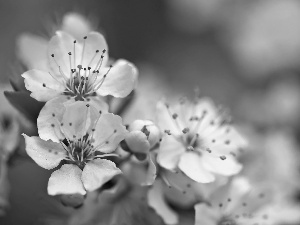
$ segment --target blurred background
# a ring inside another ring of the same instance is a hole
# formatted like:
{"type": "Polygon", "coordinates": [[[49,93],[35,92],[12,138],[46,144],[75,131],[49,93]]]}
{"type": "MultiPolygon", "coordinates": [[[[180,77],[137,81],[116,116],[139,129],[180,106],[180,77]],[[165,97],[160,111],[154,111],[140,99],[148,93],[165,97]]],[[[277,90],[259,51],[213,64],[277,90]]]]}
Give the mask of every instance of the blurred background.
{"type": "MultiPolygon", "coordinates": [[[[296,0],[144,0],[25,0],[0,1],[0,83],[7,83],[17,64],[16,43],[19,36],[24,33],[31,33],[45,37],[51,37],[54,25],[58,25],[65,13],[72,11],[78,12],[90,19],[106,37],[109,46],[110,58],[124,58],[135,63],[140,71],[140,85],[149,96],[160,94],[193,96],[193,91],[197,86],[203,95],[213,98],[216,102],[229,108],[236,123],[249,123],[258,131],[289,129],[298,144],[300,132],[299,120],[300,112],[300,1],[296,0]]],[[[32,224],[45,213],[55,210],[44,197],[48,179],[50,173],[29,162],[21,162],[13,166],[9,173],[11,188],[11,207],[6,217],[0,219],[0,225],[32,224]]]]}

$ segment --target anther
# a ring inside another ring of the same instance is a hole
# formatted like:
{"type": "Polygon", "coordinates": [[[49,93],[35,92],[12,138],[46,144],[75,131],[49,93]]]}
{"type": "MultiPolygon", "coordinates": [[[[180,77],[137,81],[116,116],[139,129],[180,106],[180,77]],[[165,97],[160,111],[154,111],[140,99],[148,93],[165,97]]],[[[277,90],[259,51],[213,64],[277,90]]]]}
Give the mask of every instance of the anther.
{"type": "Polygon", "coordinates": [[[96,53],[99,53],[99,50],[96,50],[96,53]]]}
{"type": "Polygon", "coordinates": [[[51,124],[51,127],[55,127],[55,125],[53,124],[51,124]]]}
{"type": "Polygon", "coordinates": [[[69,126],[72,126],[72,123],[69,123],[69,126]]]}
{"type": "Polygon", "coordinates": [[[226,158],[226,156],[220,156],[221,161],[222,160],[225,160],[226,158]]]}
{"type": "Polygon", "coordinates": [[[70,52],[68,52],[68,55],[72,55],[72,53],[70,52]]]}
{"type": "Polygon", "coordinates": [[[185,134],[189,132],[189,128],[185,128],[181,131],[185,134]]]}
{"type": "Polygon", "coordinates": [[[74,40],[73,42],[75,45],[76,41],[76,40],[74,40]]]}
{"type": "Polygon", "coordinates": [[[101,52],[104,53],[106,52],[106,49],[105,49],[101,52]]]}
{"type": "Polygon", "coordinates": [[[221,202],[219,205],[220,208],[224,206],[223,205],[221,202]]]}
{"type": "Polygon", "coordinates": [[[115,129],[114,132],[115,133],[118,131],[115,129]]]}
{"type": "Polygon", "coordinates": [[[46,85],[47,84],[43,83],[43,87],[46,87],[46,85]]]}
{"type": "Polygon", "coordinates": [[[87,36],[84,36],[84,39],[87,39],[87,36]]]}
{"type": "Polygon", "coordinates": [[[172,116],[173,119],[176,119],[178,116],[177,112],[176,114],[175,112],[172,116]]]}
{"type": "Polygon", "coordinates": [[[88,107],[91,105],[87,104],[85,105],[88,107]]]}
{"type": "Polygon", "coordinates": [[[208,148],[205,150],[209,153],[213,152],[208,148]]]}
{"type": "Polygon", "coordinates": [[[55,117],[55,115],[56,114],[52,113],[52,116],[55,117]]]}
{"type": "Polygon", "coordinates": [[[170,130],[165,130],[164,132],[169,135],[171,135],[171,134],[170,130]]]}
{"type": "Polygon", "coordinates": [[[225,142],[226,145],[229,145],[230,143],[229,139],[228,141],[227,139],[225,142]]]}
{"type": "Polygon", "coordinates": [[[51,57],[54,57],[54,54],[51,54],[51,57]]]}

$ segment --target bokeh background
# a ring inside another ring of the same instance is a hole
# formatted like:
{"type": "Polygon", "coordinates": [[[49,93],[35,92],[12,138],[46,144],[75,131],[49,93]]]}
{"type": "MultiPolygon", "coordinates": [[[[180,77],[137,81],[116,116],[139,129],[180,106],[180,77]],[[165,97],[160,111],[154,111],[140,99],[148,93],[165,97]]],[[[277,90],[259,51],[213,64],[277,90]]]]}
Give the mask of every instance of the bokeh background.
{"type": "MultiPolygon", "coordinates": [[[[203,95],[211,97],[218,103],[228,107],[237,123],[241,121],[253,124],[257,130],[276,129],[291,129],[298,142],[299,136],[300,98],[300,1],[295,0],[139,0],[13,0],[8,1],[0,0],[0,83],[7,83],[12,75],[19,71],[16,49],[16,42],[22,33],[31,33],[50,38],[53,25],[58,24],[66,12],[74,11],[90,18],[105,35],[109,46],[110,56],[114,58],[124,58],[135,63],[140,70],[140,85],[145,87],[148,95],[163,94],[193,96],[193,91],[197,86],[203,95]]],[[[30,162],[17,161],[9,172],[9,178],[11,185],[11,207],[6,217],[0,219],[0,225],[36,224],[39,217],[57,210],[45,196],[49,172],[30,162]]]]}

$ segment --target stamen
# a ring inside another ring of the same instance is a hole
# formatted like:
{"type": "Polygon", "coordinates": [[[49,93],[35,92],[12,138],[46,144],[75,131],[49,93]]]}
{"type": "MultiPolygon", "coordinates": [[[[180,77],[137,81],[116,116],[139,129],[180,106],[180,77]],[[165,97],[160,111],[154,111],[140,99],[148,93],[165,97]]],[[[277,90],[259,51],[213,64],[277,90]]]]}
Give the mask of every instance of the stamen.
{"type": "Polygon", "coordinates": [[[74,42],[73,47],[74,58],[73,56],[74,64],[74,68],[76,64],[76,49],[75,44],[76,46],[76,40],[74,40],[73,44],[74,42]]]}
{"type": "Polygon", "coordinates": [[[83,48],[81,57],[81,61],[80,64],[82,65],[84,55],[85,49],[85,44],[87,37],[86,35],[83,39],[84,39],[83,44],[83,48]]]}

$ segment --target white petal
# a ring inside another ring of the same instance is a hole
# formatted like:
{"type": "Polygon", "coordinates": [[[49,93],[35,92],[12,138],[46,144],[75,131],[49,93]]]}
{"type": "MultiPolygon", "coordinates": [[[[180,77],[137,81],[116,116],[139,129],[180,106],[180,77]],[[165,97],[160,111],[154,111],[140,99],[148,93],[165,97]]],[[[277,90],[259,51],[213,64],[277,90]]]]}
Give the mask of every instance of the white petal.
{"type": "Polygon", "coordinates": [[[81,55],[82,49],[82,48],[81,44],[77,43],[75,45],[75,55],[74,52],[74,44],[75,38],[70,35],[66,33],[61,31],[57,31],[55,36],[52,37],[49,43],[48,48],[48,55],[47,55],[49,62],[51,71],[55,74],[61,75],[61,71],[66,77],[70,77],[71,69],[77,69],[77,65],[79,64],[79,55],[81,55]],[[70,59],[68,53],[70,52],[72,53],[71,58],[72,68],[70,68],[70,59]],[[75,56],[75,67],[73,61],[73,60],[75,56]],[[51,57],[53,53],[54,57],[51,57]]]}
{"type": "Polygon", "coordinates": [[[237,162],[231,155],[225,156],[227,158],[223,160],[221,158],[214,156],[207,155],[210,153],[206,153],[202,160],[203,164],[203,167],[207,170],[212,172],[215,173],[227,176],[234,175],[240,172],[242,168],[242,165],[237,162]]]}
{"type": "MultiPolygon", "coordinates": [[[[70,65],[70,57],[67,53],[71,52],[71,63],[72,69],[77,69],[77,65],[82,65],[84,69],[89,66],[94,70],[96,70],[96,66],[101,58],[102,50],[107,50],[107,46],[106,42],[104,38],[100,33],[96,32],[92,32],[87,35],[86,36],[85,44],[81,43],[84,41],[83,36],[81,40],[76,40],[75,47],[75,54],[74,51],[74,44],[75,38],[69,34],[62,31],[58,31],[54,37],[50,40],[49,45],[48,52],[48,56],[51,68],[54,73],[60,74],[60,71],[54,60],[55,59],[61,70],[68,78],[71,70],[70,65]],[[100,51],[96,55],[96,50],[100,51]],[[50,55],[54,54],[54,58],[50,55]],[[93,59],[95,53],[96,57],[93,59]]],[[[108,52],[106,51],[103,58],[102,65],[106,65],[108,58],[108,52]]]]}
{"type": "Polygon", "coordinates": [[[96,115],[100,115],[99,114],[94,107],[90,106],[89,103],[81,101],[76,101],[76,102],[69,104],[65,105],[66,110],[65,111],[63,117],[61,121],[62,124],[61,129],[66,138],[70,140],[78,139],[83,137],[83,136],[87,134],[88,131],[91,127],[93,122],[97,119],[96,115]]]}
{"type": "Polygon", "coordinates": [[[177,135],[183,135],[182,130],[187,127],[186,126],[184,121],[182,121],[182,117],[178,117],[174,119],[172,116],[176,113],[178,115],[179,112],[174,110],[169,106],[165,106],[167,105],[163,102],[161,101],[157,103],[156,109],[156,113],[157,117],[156,120],[158,125],[162,131],[169,130],[172,134],[177,135]]]}
{"type": "Polygon", "coordinates": [[[59,81],[54,79],[48,72],[44,72],[39,70],[30,70],[22,74],[22,76],[25,80],[24,79],[26,89],[30,91],[31,91],[31,97],[32,97],[39,101],[47,101],[51,99],[60,95],[65,89],[64,85],[59,81]]]}
{"type": "Polygon", "coordinates": [[[101,159],[95,159],[86,164],[86,165],[83,170],[82,175],[82,180],[85,188],[89,191],[93,191],[99,188],[105,183],[112,179],[115,176],[121,173],[122,173],[120,169],[116,167],[115,163],[109,160],[101,159]]]}
{"type": "Polygon", "coordinates": [[[29,156],[40,166],[46,169],[52,169],[58,166],[61,160],[63,160],[66,156],[66,152],[63,147],[59,144],[51,141],[45,141],[41,139],[38,137],[30,137],[24,134],[23,135],[25,139],[26,147],[26,151],[29,156]]]}
{"type": "Polygon", "coordinates": [[[31,34],[22,34],[17,40],[17,53],[20,60],[26,65],[28,69],[37,69],[45,71],[48,71],[47,50],[48,41],[42,37],[31,34]]]}
{"type": "Polygon", "coordinates": [[[200,203],[200,204],[195,205],[195,225],[216,225],[221,218],[221,216],[219,212],[218,214],[218,209],[210,207],[204,203],[200,203]]]}
{"type": "Polygon", "coordinates": [[[91,96],[87,97],[87,103],[91,105],[92,106],[97,109],[98,112],[107,113],[108,111],[109,106],[108,105],[103,98],[104,97],[98,96],[91,96]]]}
{"type": "Polygon", "coordinates": [[[40,113],[37,119],[37,123],[38,131],[40,138],[44,140],[51,140],[55,142],[59,142],[60,139],[64,139],[65,138],[60,129],[61,125],[62,118],[65,111],[64,103],[67,101],[75,101],[72,99],[68,100],[67,96],[62,95],[62,96],[57,97],[47,102],[40,112],[40,113]]]}
{"type": "Polygon", "coordinates": [[[115,97],[122,98],[123,98],[130,94],[133,89],[134,89],[138,74],[137,68],[131,63],[125,60],[121,59],[120,58],[113,66],[108,74],[99,90],[98,89],[97,93],[102,96],[111,95],[115,97]]]}
{"type": "Polygon", "coordinates": [[[157,176],[157,169],[155,164],[150,154],[147,156],[149,157],[148,164],[147,172],[145,177],[146,177],[145,181],[141,184],[144,185],[152,185],[154,182],[157,176]]]}
{"type": "Polygon", "coordinates": [[[203,161],[200,156],[196,153],[190,152],[188,152],[183,154],[180,158],[179,165],[178,165],[181,170],[189,177],[194,180],[200,183],[210,183],[214,181],[215,179],[214,175],[209,172],[203,165],[203,161]]]}
{"type": "Polygon", "coordinates": [[[87,194],[83,186],[81,179],[82,172],[78,166],[71,164],[66,164],[61,167],[61,168],[57,170],[52,173],[48,183],[48,194],[50,195],[71,194],[79,194],[83,195],[87,194]]]}
{"type": "Polygon", "coordinates": [[[157,180],[154,184],[152,188],[148,191],[148,203],[150,207],[154,208],[154,209],[159,216],[161,216],[164,222],[169,225],[178,224],[179,220],[177,213],[173,210],[171,208],[165,201],[165,199],[163,195],[162,185],[160,180],[157,180]]]}
{"type": "Polygon", "coordinates": [[[84,51],[82,56],[82,52],[80,52],[80,56],[78,53],[79,60],[79,64],[81,64],[84,68],[91,67],[92,71],[97,69],[96,67],[98,63],[101,58],[102,50],[106,50],[104,57],[102,60],[102,66],[106,66],[108,59],[108,47],[105,39],[102,34],[101,34],[97,32],[90,32],[86,37],[84,51]],[[92,58],[94,57],[97,50],[99,51],[94,59],[92,58]]]}
{"type": "Polygon", "coordinates": [[[98,121],[95,127],[95,131],[93,136],[95,140],[96,141],[92,144],[96,147],[97,145],[97,147],[100,152],[107,153],[114,151],[122,140],[124,139],[127,132],[126,128],[122,124],[122,120],[119,116],[109,113],[106,114],[103,114],[98,121]]]}
{"type": "Polygon", "coordinates": [[[128,146],[133,152],[140,153],[146,153],[149,151],[150,147],[150,145],[146,135],[143,132],[139,131],[132,131],[127,134],[125,140],[128,146]]]}
{"type": "Polygon", "coordinates": [[[173,136],[166,135],[162,140],[160,144],[160,148],[158,152],[157,158],[157,162],[163,167],[170,170],[174,170],[177,166],[179,161],[180,156],[185,152],[185,148],[183,144],[175,139],[173,136]]]}
{"type": "Polygon", "coordinates": [[[92,27],[88,19],[78,13],[72,12],[68,12],[70,13],[65,14],[62,21],[61,29],[66,32],[69,33],[77,39],[82,38],[92,30],[92,27]]]}

